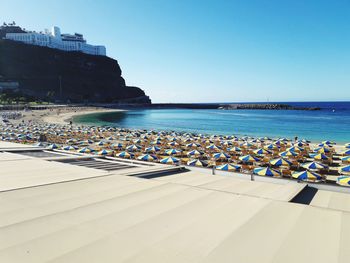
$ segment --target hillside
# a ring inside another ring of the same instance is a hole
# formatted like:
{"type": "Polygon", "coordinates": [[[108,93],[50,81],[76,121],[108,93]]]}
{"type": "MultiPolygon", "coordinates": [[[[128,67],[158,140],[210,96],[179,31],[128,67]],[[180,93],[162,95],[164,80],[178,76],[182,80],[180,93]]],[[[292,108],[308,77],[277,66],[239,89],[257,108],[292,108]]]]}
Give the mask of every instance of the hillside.
{"type": "Polygon", "coordinates": [[[26,95],[41,99],[47,99],[49,93],[52,100],[61,101],[81,102],[85,101],[92,102],[113,102],[128,101],[142,103],[150,103],[149,98],[145,95],[144,91],[137,87],[126,86],[125,81],[121,75],[121,69],[117,61],[111,58],[103,56],[95,56],[77,52],[66,52],[55,49],[23,44],[23,43],[6,40],[0,40],[0,81],[14,81],[19,83],[19,92],[26,95]]]}

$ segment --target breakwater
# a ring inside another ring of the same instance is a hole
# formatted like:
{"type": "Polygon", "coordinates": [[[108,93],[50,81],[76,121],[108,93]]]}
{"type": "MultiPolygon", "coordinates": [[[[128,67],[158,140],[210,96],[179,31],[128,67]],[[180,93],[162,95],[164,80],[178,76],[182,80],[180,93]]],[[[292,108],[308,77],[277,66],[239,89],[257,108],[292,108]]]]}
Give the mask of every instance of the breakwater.
{"type": "Polygon", "coordinates": [[[253,103],[249,104],[243,103],[239,104],[239,103],[230,104],[208,103],[164,103],[154,103],[146,107],[150,108],[157,109],[211,109],[234,110],[240,110],[244,109],[251,110],[320,110],[320,107],[299,107],[286,104],[270,103],[253,103]]]}

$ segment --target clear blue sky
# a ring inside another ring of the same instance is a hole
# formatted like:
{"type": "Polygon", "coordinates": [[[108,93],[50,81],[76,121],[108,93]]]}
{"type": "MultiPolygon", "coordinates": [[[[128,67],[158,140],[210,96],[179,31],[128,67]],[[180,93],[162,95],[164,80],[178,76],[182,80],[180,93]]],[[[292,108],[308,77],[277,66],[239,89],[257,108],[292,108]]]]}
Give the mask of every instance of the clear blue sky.
{"type": "Polygon", "coordinates": [[[6,1],[0,0],[0,19],[7,22],[14,21],[19,25],[32,30],[42,30],[58,24],[65,33],[76,32],[83,33],[90,43],[106,45],[109,56],[118,60],[127,84],[141,87],[156,102],[197,102],[262,101],[301,101],[334,100],[350,100],[350,1],[294,0],[242,0],[238,1],[198,0],[98,0],[62,0],[58,1],[42,0],[16,0],[6,1]]]}

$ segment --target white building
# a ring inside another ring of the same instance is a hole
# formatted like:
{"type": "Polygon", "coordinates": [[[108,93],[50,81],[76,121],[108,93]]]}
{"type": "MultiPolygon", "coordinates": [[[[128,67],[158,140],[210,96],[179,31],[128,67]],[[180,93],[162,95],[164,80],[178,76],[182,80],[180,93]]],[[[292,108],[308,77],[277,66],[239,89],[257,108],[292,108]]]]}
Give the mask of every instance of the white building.
{"type": "Polygon", "coordinates": [[[28,44],[48,47],[50,48],[54,48],[66,51],[77,51],[89,54],[96,55],[106,56],[106,50],[105,46],[98,46],[87,44],[82,34],[75,33],[74,35],[68,34],[61,34],[59,27],[53,27],[51,31],[47,30],[43,33],[34,32],[16,33],[7,33],[5,39],[22,42],[28,44]]]}

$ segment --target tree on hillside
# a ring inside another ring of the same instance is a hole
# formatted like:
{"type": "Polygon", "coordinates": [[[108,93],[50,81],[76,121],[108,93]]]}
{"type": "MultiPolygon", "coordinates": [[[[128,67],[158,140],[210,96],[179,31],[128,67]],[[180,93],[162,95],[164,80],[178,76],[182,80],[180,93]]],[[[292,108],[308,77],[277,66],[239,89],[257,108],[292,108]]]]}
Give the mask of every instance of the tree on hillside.
{"type": "Polygon", "coordinates": [[[53,102],[53,99],[55,95],[55,91],[49,91],[48,90],[47,95],[48,102],[53,102]]]}

